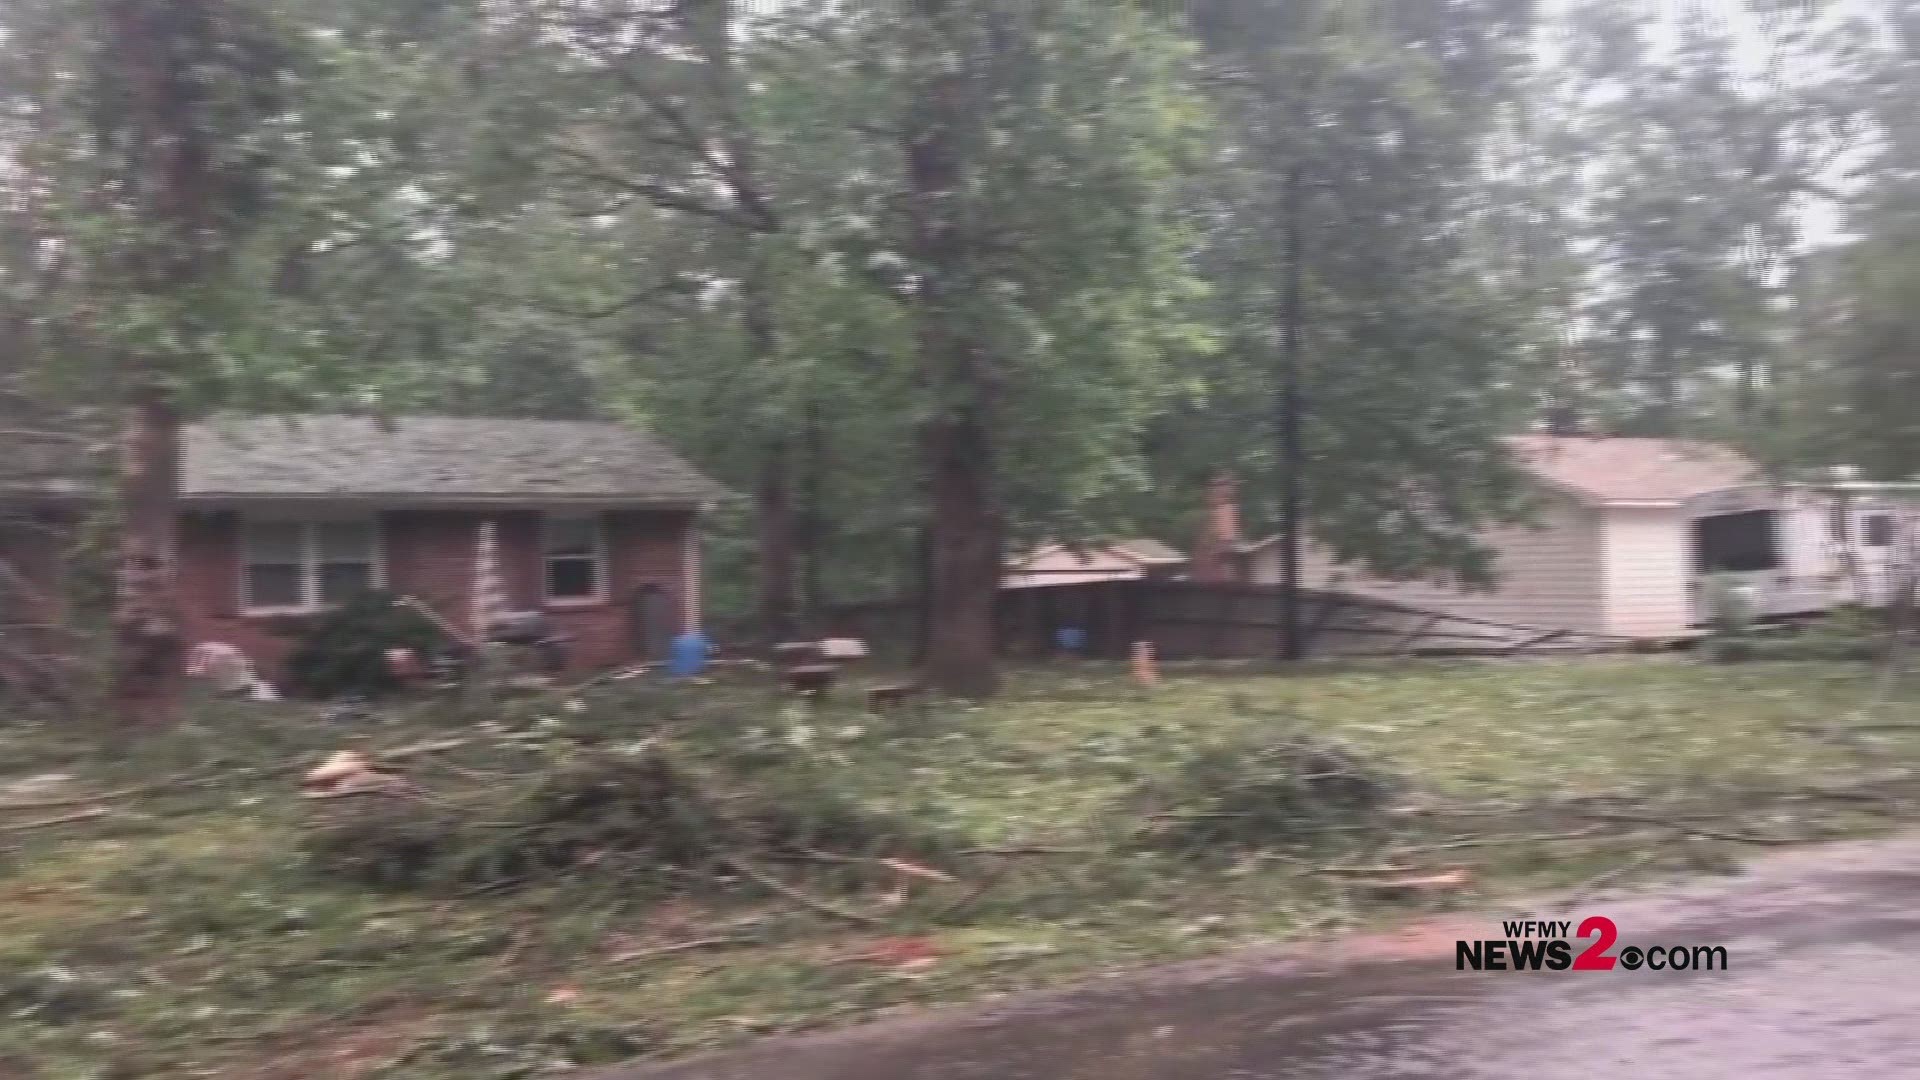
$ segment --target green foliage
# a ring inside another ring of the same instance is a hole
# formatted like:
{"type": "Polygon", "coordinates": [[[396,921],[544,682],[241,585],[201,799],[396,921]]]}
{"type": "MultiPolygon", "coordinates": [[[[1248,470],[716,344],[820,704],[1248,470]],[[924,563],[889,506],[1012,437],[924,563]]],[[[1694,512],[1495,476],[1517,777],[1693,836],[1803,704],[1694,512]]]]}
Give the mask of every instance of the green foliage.
{"type": "MultiPolygon", "coordinates": [[[[824,851],[845,857],[909,854],[930,858],[949,847],[936,830],[869,807],[835,788],[833,776],[801,755],[751,755],[732,745],[713,749],[677,741],[632,738],[634,725],[651,727],[664,718],[624,709],[624,739],[608,741],[598,723],[579,719],[552,729],[540,772],[469,796],[458,807],[400,799],[342,800],[344,806],[323,801],[302,840],[302,852],[324,876],[385,888],[418,889],[524,886],[586,873],[623,879],[638,894],[683,882],[729,877],[734,860],[793,859],[824,851]]],[[[856,873],[843,882],[852,886],[866,879],[856,873]]]]}
{"type": "Polygon", "coordinates": [[[551,1074],[554,1070],[616,1065],[659,1049],[661,1037],[648,1022],[584,1022],[557,1009],[539,1009],[518,1013],[503,1020],[439,1034],[408,1050],[394,1067],[488,1080],[519,1080],[551,1074]]]}
{"type": "MultiPolygon", "coordinates": [[[[1302,872],[1285,833],[1225,843],[1217,860],[1139,848],[1139,792],[1210,748],[1238,741],[1256,754],[1292,738],[1346,750],[1357,773],[1403,778],[1414,804],[1460,799],[1488,806],[1566,805],[1566,795],[1685,797],[1654,812],[1689,823],[1735,813],[1740,831],[1825,835],[1884,828],[1911,800],[1830,805],[1797,797],[1758,807],[1753,796],[1859,779],[1855,752],[1801,731],[1851,714],[1880,691],[1878,675],[1857,664],[1707,666],[1668,660],[1587,658],[1522,664],[1402,663],[1315,668],[1290,676],[1169,671],[1163,686],[1145,695],[1112,666],[1013,675],[1005,697],[975,710],[934,703],[913,727],[864,714],[856,694],[790,711],[763,680],[726,678],[695,688],[632,679],[585,693],[509,699],[483,720],[432,701],[394,701],[345,733],[309,705],[205,702],[177,729],[103,741],[84,724],[19,722],[0,727],[6,782],[54,771],[70,774],[73,797],[140,786],[109,815],[12,833],[0,960],[10,1022],[0,1026],[0,1061],[43,1075],[246,1076],[268,1066],[322,1075],[352,1061],[398,1080],[467,1080],[625,1053],[687,1056],[773,1030],[851,1021],[891,1007],[962,1001],[1375,922],[1399,908],[1348,881],[1302,872]],[[745,880],[654,872],[610,854],[506,889],[433,880],[398,893],[317,869],[304,847],[323,808],[409,804],[404,798],[298,799],[288,772],[339,750],[344,738],[370,751],[474,739],[440,752],[392,760],[425,794],[412,805],[443,817],[456,839],[507,843],[518,800],[557,767],[654,738],[731,811],[788,776],[883,823],[871,853],[928,861],[960,880],[912,882],[904,905],[890,899],[900,877],[874,865],[833,861],[859,843],[802,858],[767,854],[764,873],[888,926],[853,926],[745,880]],[[905,973],[847,959],[891,935],[927,936],[942,952],[937,964],[905,973]],[[960,850],[931,859],[929,834],[960,850]]],[[[1443,849],[1434,866],[1469,865],[1486,895],[1537,895],[1657,856],[1656,874],[1693,866],[1700,844],[1650,844],[1641,826],[1621,824],[1618,837],[1443,849]]],[[[1522,822],[1500,816],[1384,815],[1377,830],[1330,816],[1314,865],[1424,864],[1416,849],[1482,830],[1525,837],[1586,826],[1522,822]]],[[[1884,699],[1878,719],[1900,725],[1920,717],[1909,679],[1884,699]]],[[[1911,766],[1920,741],[1892,734],[1878,749],[1887,767],[1911,766]]],[[[1245,782],[1264,771],[1220,764],[1212,775],[1245,782]]],[[[1202,807],[1211,793],[1192,790],[1177,801],[1202,807]]]]}
{"type": "Polygon", "coordinates": [[[436,654],[446,643],[446,635],[420,612],[399,604],[397,595],[374,589],[358,594],[339,606],[304,620],[297,632],[297,641],[285,664],[292,690],[307,697],[376,696],[396,690],[400,684],[390,669],[386,654],[389,649],[410,649],[423,658],[436,654]]]}
{"type": "MultiPolygon", "coordinates": [[[[1146,799],[1159,808],[1141,834],[1144,842],[1161,849],[1199,858],[1240,850],[1268,848],[1308,848],[1327,844],[1330,830],[1363,830],[1377,825],[1377,816],[1392,798],[1406,790],[1405,782],[1346,746],[1301,732],[1298,722],[1269,723],[1236,730],[1232,735],[1200,748],[1174,766],[1165,777],[1146,784],[1146,799]]],[[[1338,842],[1350,843],[1354,837],[1343,834],[1338,842]]]]}
{"type": "Polygon", "coordinates": [[[1475,538],[1486,525],[1522,515],[1524,485],[1499,439],[1525,424],[1540,376],[1537,356],[1523,347],[1528,314],[1512,296],[1496,290],[1476,234],[1463,225],[1479,212],[1480,148],[1521,70],[1515,46],[1528,31],[1522,4],[1454,5],[1441,20],[1428,5],[1214,0],[1193,6],[1193,20],[1217,76],[1208,85],[1221,117],[1212,162],[1191,181],[1193,201],[1208,211],[1202,256],[1224,349],[1181,369],[1183,379],[1151,428],[1155,488],[1184,502],[1150,509],[1168,532],[1185,533],[1202,484],[1223,466],[1241,474],[1247,524],[1255,530],[1275,525],[1282,467],[1274,448],[1281,284],[1286,278],[1284,220],[1296,216],[1304,249],[1302,349],[1304,480],[1310,529],[1339,555],[1392,578],[1446,572],[1474,582],[1488,577],[1488,554],[1475,538]]]}
{"type": "Polygon", "coordinates": [[[300,836],[300,853],[324,876],[381,889],[411,890],[441,883],[440,862],[451,850],[457,835],[457,825],[435,809],[413,802],[375,797],[348,801],[346,806],[322,808],[313,825],[300,836]]]}
{"type": "Polygon", "coordinates": [[[1805,626],[1795,628],[1789,633],[1755,634],[1750,627],[1732,631],[1718,631],[1703,643],[1706,658],[1713,663],[1740,663],[1757,661],[1854,662],[1879,660],[1885,657],[1890,646],[1885,617],[1879,613],[1855,609],[1842,609],[1805,626]]]}

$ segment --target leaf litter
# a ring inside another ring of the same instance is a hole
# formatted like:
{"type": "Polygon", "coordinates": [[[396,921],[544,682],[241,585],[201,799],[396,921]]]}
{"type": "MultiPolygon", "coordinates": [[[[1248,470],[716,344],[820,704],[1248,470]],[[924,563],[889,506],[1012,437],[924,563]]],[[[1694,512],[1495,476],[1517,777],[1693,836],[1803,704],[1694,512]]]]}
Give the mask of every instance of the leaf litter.
{"type": "Polygon", "coordinates": [[[1902,685],[1875,712],[1878,741],[1844,731],[1874,682],[1867,667],[1840,663],[1709,665],[1635,658],[1513,665],[1417,663],[1272,675],[1167,674],[1145,694],[1116,666],[1017,674],[1005,698],[981,709],[939,706],[907,724],[864,716],[853,692],[819,712],[787,708],[768,684],[741,677],[686,691],[631,683],[501,704],[478,718],[445,703],[411,702],[342,726],[318,724],[302,705],[204,705],[182,729],[136,740],[75,726],[17,724],[0,733],[0,750],[17,776],[63,773],[57,800],[26,789],[0,808],[7,877],[0,883],[0,1057],[55,1075],[271,1076],[273,1061],[311,1061],[311,1076],[522,1077],[832,1023],[903,1004],[968,999],[1113,969],[1391,919],[1409,909],[1463,904],[1489,894],[1729,866],[1743,849],[1887,827],[1911,811],[1920,701],[1902,685]],[[330,758],[406,779],[320,800],[299,798],[300,777],[330,758]]]}

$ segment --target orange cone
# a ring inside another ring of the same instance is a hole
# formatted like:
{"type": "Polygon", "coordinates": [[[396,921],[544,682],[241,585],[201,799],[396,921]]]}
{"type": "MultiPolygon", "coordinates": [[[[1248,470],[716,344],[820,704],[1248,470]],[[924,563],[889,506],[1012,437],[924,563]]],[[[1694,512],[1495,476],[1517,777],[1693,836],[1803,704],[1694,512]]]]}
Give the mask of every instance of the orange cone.
{"type": "Polygon", "coordinates": [[[1132,657],[1132,671],[1136,682],[1143,687],[1152,688],[1158,684],[1159,678],[1153,647],[1150,642],[1143,641],[1134,643],[1132,657]]]}

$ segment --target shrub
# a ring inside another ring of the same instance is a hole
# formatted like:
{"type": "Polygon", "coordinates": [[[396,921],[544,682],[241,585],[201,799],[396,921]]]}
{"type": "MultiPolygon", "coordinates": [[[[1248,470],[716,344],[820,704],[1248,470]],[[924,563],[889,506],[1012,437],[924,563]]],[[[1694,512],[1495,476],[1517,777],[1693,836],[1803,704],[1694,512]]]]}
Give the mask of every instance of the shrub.
{"type": "Polygon", "coordinates": [[[1703,655],[1710,663],[1727,664],[1747,662],[1756,658],[1756,647],[1759,643],[1750,638],[1732,635],[1714,635],[1705,639],[1702,644],[1703,655]]]}
{"type": "Polygon", "coordinates": [[[1760,635],[1748,632],[1734,634],[1716,633],[1703,641],[1703,655],[1712,663],[1735,663],[1759,661],[1870,661],[1883,656],[1886,645],[1884,618],[1876,613],[1853,608],[1844,608],[1793,632],[1777,635],[1760,635]]]}
{"type": "Polygon", "coordinates": [[[418,611],[400,605],[391,593],[372,591],[360,594],[339,607],[306,621],[298,631],[298,641],[285,666],[294,693],[321,699],[352,695],[372,697],[391,692],[400,686],[389,667],[386,655],[389,649],[406,648],[426,657],[446,644],[443,632],[418,611]]]}

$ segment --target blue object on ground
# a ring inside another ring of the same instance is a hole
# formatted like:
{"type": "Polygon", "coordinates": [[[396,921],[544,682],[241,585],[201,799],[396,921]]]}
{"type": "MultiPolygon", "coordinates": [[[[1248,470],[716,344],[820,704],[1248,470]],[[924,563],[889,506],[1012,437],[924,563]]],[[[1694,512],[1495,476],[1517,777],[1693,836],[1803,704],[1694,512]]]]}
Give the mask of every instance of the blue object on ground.
{"type": "Polygon", "coordinates": [[[671,643],[668,670],[673,677],[685,678],[699,675],[705,670],[710,656],[711,644],[704,634],[697,630],[692,630],[675,637],[671,643]]]}
{"type": "Polygon", "coordinates": [[[1083,652],[1086,646],[1086,631],[1080,627],[1069,626],[1057,628],[1055,636],[1055,642],[1060,651],[1077,654],[1083,652]]]}

